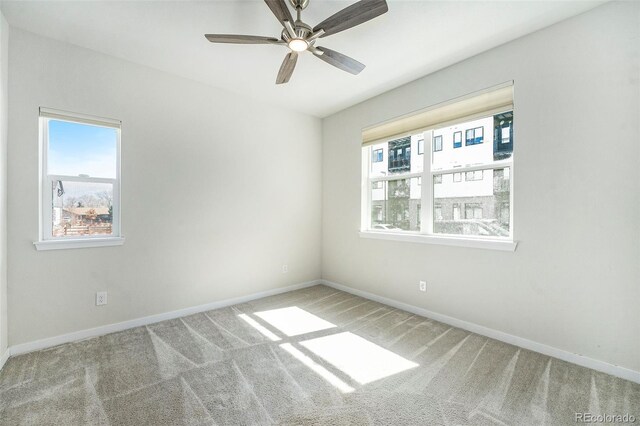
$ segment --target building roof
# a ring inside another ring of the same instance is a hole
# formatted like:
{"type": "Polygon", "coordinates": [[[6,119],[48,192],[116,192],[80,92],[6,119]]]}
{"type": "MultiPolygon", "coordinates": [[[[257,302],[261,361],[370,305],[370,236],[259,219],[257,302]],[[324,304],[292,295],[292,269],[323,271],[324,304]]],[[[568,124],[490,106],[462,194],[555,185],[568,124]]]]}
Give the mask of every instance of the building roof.
{"type": "Polygon", "coordinates": [[[89,211],[93,210],[93,213],[97,215],[109,215],[109,207],[75,207],[73,208],[64,208],[63,210],[72,214],[82,216],[89,214],[89,211]]]}

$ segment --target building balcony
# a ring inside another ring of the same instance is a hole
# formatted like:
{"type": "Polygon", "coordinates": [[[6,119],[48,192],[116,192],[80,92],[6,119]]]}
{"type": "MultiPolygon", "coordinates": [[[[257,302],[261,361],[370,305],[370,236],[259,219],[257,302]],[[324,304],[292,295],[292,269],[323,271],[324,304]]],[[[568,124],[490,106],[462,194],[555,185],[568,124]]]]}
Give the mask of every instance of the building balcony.
{"type": "Polygon", "coordinates": [[[411,166],[410,161],[410,159],[398,159],[394,160],[389,160],[388,169],[389,173],[399,172],[403,172],[410,171],[411,166]]]}

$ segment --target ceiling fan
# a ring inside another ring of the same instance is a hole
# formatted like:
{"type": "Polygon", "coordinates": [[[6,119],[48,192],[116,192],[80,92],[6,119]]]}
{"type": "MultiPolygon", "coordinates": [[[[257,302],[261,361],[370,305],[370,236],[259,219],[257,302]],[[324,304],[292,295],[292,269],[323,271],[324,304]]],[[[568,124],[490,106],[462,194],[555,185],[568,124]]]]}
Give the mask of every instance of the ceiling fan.
{"type": "Polygon", "coordinates": [[[331,35],[361,24],[387,12],[388,6],[385,0],[361,0],[331,16],[312,28],[301,20],[301,12],[309,5],[309,0],[289,0],[289,2],[296,11],[297,18],[294,22],[285,0],[264,0],[283,27],[280,39],[268,37],[247,35],[215,34],[206,34],[205,36],[210,42],[219,43],[250,44],[267,44],[287,46],[291,51],[286,56],[277,75],[276,84],[288,83],[296,65],[299,53],[308,51],[329,64],[354,75],[358,74],[364,69],[365,65],[345,55],[327,48],[315,46],[317,39],[331,35]]]}

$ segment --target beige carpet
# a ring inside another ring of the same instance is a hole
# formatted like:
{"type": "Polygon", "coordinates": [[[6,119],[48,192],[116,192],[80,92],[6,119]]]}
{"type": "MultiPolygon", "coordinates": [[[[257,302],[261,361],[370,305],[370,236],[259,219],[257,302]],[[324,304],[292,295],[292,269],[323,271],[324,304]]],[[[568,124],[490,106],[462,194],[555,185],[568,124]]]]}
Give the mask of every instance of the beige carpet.
{"type": "Polygon", "coordinates": [[[265,424],[309,425],[575,425],[575,413],[634,415],[640,423],[640,385],[544,356],[323,286],[316,286],[248,303],[147,326],[11,358],[0,373],[0,425],[242,425],[265,424]]]}

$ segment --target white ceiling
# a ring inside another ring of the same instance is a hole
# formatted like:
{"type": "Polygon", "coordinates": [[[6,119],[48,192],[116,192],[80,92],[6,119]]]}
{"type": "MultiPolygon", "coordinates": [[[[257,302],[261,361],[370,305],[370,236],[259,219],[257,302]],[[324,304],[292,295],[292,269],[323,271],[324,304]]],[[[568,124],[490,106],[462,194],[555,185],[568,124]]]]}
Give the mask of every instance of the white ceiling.
{"type": "MultiPolygon", "coordinates": [[[[390,12],[365,24],[320,40],[317,44],[344,53],[366,64],[367,68],[357,77],[343,72],[306,53],[300,59],[290,83],[275,86],[275,77],[288,48],[269,45],[229,45],[209,43],[204,37],[204,33],[227,33],[260,35],[280,37],[280,25],[262,0],[242,1],[34,1],[2,1],[3,14],[12,26],[168,72],[250,97],[258,101],[323,117],[464,59],[595,7],[605,1],[542,1],[460,1],[388,0],[390,12]]],[[[312,0],[301,18],[312,26],[355,1],[312,0]]]]}

